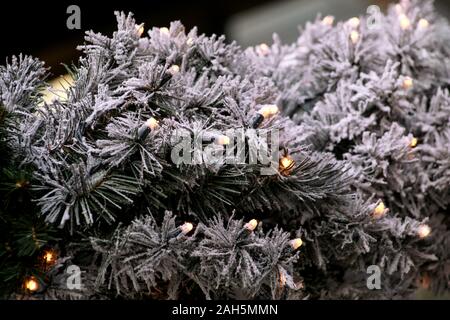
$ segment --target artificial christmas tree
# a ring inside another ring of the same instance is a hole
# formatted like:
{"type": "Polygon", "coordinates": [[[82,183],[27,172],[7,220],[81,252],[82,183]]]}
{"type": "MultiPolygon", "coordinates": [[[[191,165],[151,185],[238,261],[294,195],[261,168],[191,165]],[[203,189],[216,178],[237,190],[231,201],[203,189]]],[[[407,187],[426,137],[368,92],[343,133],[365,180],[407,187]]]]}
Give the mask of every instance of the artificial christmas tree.
{"type": "Polygon", "coordinates": [[[161,299],[194,298],[203,299],[407,298],[426,276],[436,293],[449,290],[449,255],[448,206],[450,177],[448,171],[450,101],[448,97],[450,48],[444,38],[450,36],[448,25],[434,14],[430,4],[402,2],[374,25],[359,17],[334,26],[330,16],[307,25],[295,44],[283,45],[276,37],[273,46],[263,45],[243,50],[235,44],[226,44],[224,37],[198,35],[195,29],[186,34],[180,22],[171,23],[170,28],[152,28],[144,38],[143,25],[136,24],[132,16],[117,12],[118,30],[111,38],[88,31],[80,62],[70,70],[73,80],[64,97],[45,104],[40,97],[45,71],[40,63],[28,57],[15,60],[0,70],[1,107],[14,113],[19,122],[5,124],[9,161],[30,171],[30,194],[35,204],[32,215],[47,222],[46,229],[59,228],[52,252],[36,259],[59,258],[40,276],[21,279],[13,292],[21,292],[22,281],[27,281],[25,298],[58,299],[150,298],[161,299]],[[373,267],[381,269],[381,288],[369,288],[367,270],[373,267]],[[70,270],[80,270],[78,286],[70,270]]]}

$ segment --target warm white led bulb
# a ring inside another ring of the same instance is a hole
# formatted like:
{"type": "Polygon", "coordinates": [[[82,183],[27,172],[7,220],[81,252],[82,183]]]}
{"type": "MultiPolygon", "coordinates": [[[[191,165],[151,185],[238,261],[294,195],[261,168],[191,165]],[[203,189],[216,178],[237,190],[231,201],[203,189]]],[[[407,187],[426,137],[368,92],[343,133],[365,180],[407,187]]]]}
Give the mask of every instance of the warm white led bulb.
{"type": "Polygon", "coordinates": [[[152,130],[156,129],[159,125],[158,121],[154,118],[152,117],[148,119],[145,123],[147,127],[148,127],[152,130]]]}
{"type": "Polygon", "coordinates": [[[403,81],[402,85],[405,90],[411,89],[413,85],[413,79],[409,77],[405,77],[403,81]]]}
{"type": "Polygon", "coordinates": [[[143,35],[144,31],[145,31],[144,24],[140,24],[142,25],[136,26],[138,35],[139,35],[139,37],[143,35]]]}
{"type": "Polygon", "coordinates": [[[360,23],[360,19],[358,17],[354,17],[348,20],[348,24],[353,28],[355,28],[359,27],[360,23]]]}
{"type": "Polygon", "coordinates": [[[264,105],[258,112],[263,115],[264,118],[266,119],[274,115],[278,112],[278,108],[277,106],[273,104],[274,105],[264,105]]]}
{"type": "Polygon", "coordinates": [[[334,17],[329,15],[329,16],[324,17],[322,21],[322,24],[330,26],[332,25],[334,21],[334,17]]]}
{"type": "Polygon", "coordinates": [[[409,28],[411,24],[411,23],[408,17],[404,14],[400,14],[399,16],[399,20],[401,29],[405,30],[409,28]]]}
{"type": "Polygon", "coordinates": [[[358,41],[360,36],[358,31],[354,30],[350,33],[350,38],[353,44],[356,44],[358,41]]]}
{"type": "Polygon", "coordinates": [[[290,244],[293,250],[295,250],[299,248],[301,245],[302,247],[303,241],[299,238],[297,238],[292,240],[291,239],[290,244]]]}
{"type": "Polygon", "coordinates": [[[431,228],[426,224],[425,224],[418,226],[417,232],[418,236],[422,239],[428,237],[431,232],[431,228]]]}
{"type": "Polygon", "coordinates": [[[183,234],[185,235],[190,232],[193,228],[193,224],[189,222],[188,222],[184,223],[184,224],[180,226],[180,228],[183,234]]]}
{"type": "Polygon", "coordinates": [[[167,27],[163,27],[159,29],[160,33],[164,35],[168,35],[166,36],[170,35],[170,31],[167,27]]]}
{"type": "Polygon", "coordinates": [[[270,47],[265,43],[261,43],[261,44],[257,46],[256,51],[260,56],[264,56],[270,53],[270,47]]]}
{"type": "Polygon", "coordinates": [[[420,29],[425,29],[429,27],[429,22],[425,19],[420,19],[418,23],[419,30],[420,29]]]}
{"type": "Polygon", "coordinates": [[[169,73],[173,76],[178,73],[179,73],[180,69],[181,68],[177,65],[175,64],[171,66],[168,70],[169,73]]]}
{"type": "Polygon", "coordinates": [[[217,144],[222,145],[229,145],[230,143],[230,138],[227,136],[223,135],[219,135],[215,140],[217,144]]]}
{"type": "Polygon", "coordinates": [[[244,226],[244,228],[250,231],[251,231],[255,230],[258,224],[258,221],[255,219],[250,220],[248,223],[247,222],[244,226]]]}

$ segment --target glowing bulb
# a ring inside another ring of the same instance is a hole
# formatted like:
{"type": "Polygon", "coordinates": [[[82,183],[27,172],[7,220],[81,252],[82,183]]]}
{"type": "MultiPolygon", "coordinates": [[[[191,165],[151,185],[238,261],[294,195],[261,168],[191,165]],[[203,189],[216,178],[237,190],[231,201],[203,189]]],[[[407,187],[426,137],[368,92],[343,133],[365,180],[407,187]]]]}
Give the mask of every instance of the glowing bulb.
{"type": "Polygon", "coordinates": [[[403,13],[403,8],[400,4],[396,4],[395,7],[395,11],[396,9],[397,14],[399,14],[403,13]]]}
{"type": "Polygon", "coordinates": [[[353,28],[357,28],[360,24],[360,19],[358,17],[354,17],[348,20],[348,24],[353,28]]]}
{"type": "Polygon", "coordinates": [[[261,56],[265,56],[265,55],[269,54],[270,50],[270,48],[267,44],[263,43],[261,43],[256,49],[257,53],[261,56]]]}
{"type": "Polygon", "coordinates": [[[171,66],[167,71],[173,76],[178,73],[179,73],[180,69],[181,68],[177,65],[175,64],[171,66]]]}
{"type": "Polygon", "coordinates": [[[170,31],[167,27],[163,27],[159,29],[159,30],[161,34],[169,36],[170,35],[170,31]]]}
{"type": "Polygon", "coordinates": [[[145,30],[144,25],[144,24],[139,25],[141,26],[136,26],[137,28],[137,32],[139,37],[141,37],[145,30]]]}
{"type": "Polygon", "coordinates": [[[152,130],[156,129],[159,125],[158,121],[154,118],[152,117],[145,121],[146,126],[152,130]]]}
{"type": "Polygon", "coordinates": [[[295,165],[295,161],[289,156],[285,156],[281,158],[279,162],[280,162],[280,169],[283,173],[283,171],[287,171],[291,169],[295,165]]]}
{"type": "Polygon", "coordinates": [[[400,14],[399,17],[400,25],[401,29],[405,30],[409,28],[411,24],[409,18],[404,14],[400,14]]]}
{"type": "Polygon", "coordinates": [[[373,217],[377,219],[383,217],[385,215],[386,211],[386,210],[385,206],[383,202],[380,202],[374,210],[373,215],[373,217]]]}
{"type": "Polygon", "coordinates": [[[356,44],[358,42],[359,38],[359,32],[354,30],[350,33],[350,38],[353,44],[356,44]]]}
{"type": "Polygon", "coordinates": [[[56,258],[56,254],[52,251],[51,252],[50,250],[45,252],[43,258],[47,264],[53,264],[51,263],[55,262],[56,258]]]}
{"type": "Polygon", "coordinates": [[[327,16],[323,18],[322,23],[322,24],[330,26],[332,25],[334,21],[334,17],[332,16],[327,16]]]}
{"type": "Polygon", "coordinates": [[[230,139],[229,137],[224,135],[221,135],[217,137],[215,141],[216,141],[217,144],[222,145],[229,145],[230,143],[230,139]]]}
{"type": "Polygon", "coordinates": [[[303,241],[299,238],[297,238],[292,240],[291,239],[290,244],[293,250],[297,250],[301,245],[302,247],[303,241]]]}
{"type": "Polygon", "coordinates": [[[427,237],[431,233],[431,229],[427,224],[423,224],[418,227],[417,232],[418,236],[422,239],[427,237]]]}
{"type": "Polygon", "coordinates": [[[263,115],[264,118],[266,119],[274,115],[278,112],[278,107],[275,105],[264,105],[258,112],[263,115]]]}
{"type": "Polygon", "coordinates": [[[190,232],[193,228],[193,224],[189,222],[188,222],[184,223],[184,224],[180,226],[180,228],[183,234],[185,235],[190,232]]]}
{"type": "Polygon", "coordinates": [[[424,29],[428,28],[429,24],[429,22],[425,19],[420,19],[418,23],[419,30],[420,29],[424,29]]]}
{"type": "Polygon", "coordinates": [[[244,228],[250,231],[251,231],[255,230],[258,224],[258,221],[255,219],[250,220],[248,223],[247,222],[244,226],[244,228]]]}
{"type": "Polygon", "coordinates": [[[286,276],[284,272],[279,272],[279,278],[280,286],[283,287],[284,287],[287,281],[286,276]]]}
{"type": "Polygon", "coordinates": [[[39,288],[39,284],[35,278],[33,277],[29,277],[25,282],[25,288],[30,291],[33,292],[37,291],[39,288]]]}
{"type": "Polygon", "coordinates": [[[402,85],[405,90],[407,90],[411,88],[412,88],[413,84],[413,79],[409,77],[405,77],[403,81],[403,84],[402,85]]]}
{"type": "Polygon", "coordinates": [[[410,142],[410,147],[412,148],[416,147],[418,143],[418,139],[414,137],[413,137],[410,142]]]}
{"type": "Polygon", "coordinates": [[[189,47],[190,46],[194,44],[194,40],[190,37],[188,37],[186,41],[186,43],[189,47]]]}

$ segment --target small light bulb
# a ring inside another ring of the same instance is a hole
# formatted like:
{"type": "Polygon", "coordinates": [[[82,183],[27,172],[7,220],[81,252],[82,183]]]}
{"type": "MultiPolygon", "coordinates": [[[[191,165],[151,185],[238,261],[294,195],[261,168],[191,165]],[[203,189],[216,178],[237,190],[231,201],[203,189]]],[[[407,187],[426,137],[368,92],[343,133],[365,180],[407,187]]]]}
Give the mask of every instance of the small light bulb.
{"type": "Polygon", "coordinates": [[[163,27],[159,29],[159,30],[161,34],[169,36],[170,35],[170,31],[167,27],[163,27]]]}
{"type": "Polygon", "coordinates": [[[399,15],[399,17],[400,25],[401,29],[405,30],[409,28],[411,24],[409,18],[403,13],[399,15]]]}
{"type": "Polygon", "coordinates": [[[190,46],[194,44],[194,40],[190,37],[188,37],[186,41],[186,43],[189,47],[190,46]]]}
{"type": "Polygon", "coordinates": [[[299,238],[297,238],[292,240],[291,239],[290,244],[293,250],[297,250],[301,245],[302,247],[303,241],[299,238]]]}
{"type": "Polygon", "coordinates": [[[258,112],[263,115],[264,118],[266,119],[274,115],[278,112],[278,107],[275,105],[264,105],[258,112]]]}
{"type": "Polygon", "coordinates": [[[177,65],[175,64],[171,66],[168,70],[169,73],[173,76],[178,73],[179,73],[180,69],[181,68],[177,65]]]}
{"type": "Polygon", "coordinates": [[[405,90],[411,89],[413,85],[413,79],[409,77],[405,77],[403,81],[403,84],[402,85],[405,90]]]}
{"type": "Polygon", "coordinates": [[[144,25],[145,24],[140,24],[142,25],[136,26],[138,35],[140,37],[142,36],[145,30],[144,25]]]}
{"type": "Polygon", "coordinates": [[[396,4],[395,7],[395,11],[396,9],[397,14],[402,14],[403,12],[403,8],[400,4],[396,4]]]}
{"type": "Polygon", "coordinates": [[[188,222],[184,223],[184,224],[180,226],[180,228],[183,234],[185,235],[190,232],[193,228],[193,224],[189,222],[188,222]]]}
{"type": "Polygon", "coordinates": [[[35,278],[33,277],[29,277],[25,282],[25,288],[30,291],[33,292],[37,291],[39,288],[39,284],[35,278]]]}
{"type": "Polygon", "coordinates": [[[360,23],[360,19],[358,17],[354,17],[348,20],[348,24],[353,28],[355,28],[359,27],[360,23]]]}
{"type": "Polygon", "coordinates": [[[283,171],[287,171],[291,169],[295,165],[295,161],[289,156],[285,156],[280,159],[280,170],[283,171]]]}
{"type": "Polygon", "coordinates": [[[330,26],[334,23],[334,17],[329,15],[329,16],[324,17],[322,21],[322,24],[330,26]]]}
{"type": "Polygon", "coordinates": [[[43,257],[46,263],[49,264],[53,264],[51,263],[55,262],[56,258],[56,254],[54,252],[49,250],[45,252],[43,257]]]}
{"type": "Polygon", "coordinates": [[[251,231],[255,230],[258,224],[258,221],[255,219],[250,220],[248,223],[247,222],[244,226],[244,228],[250,231],[251,231]]]}
{"type": "Polygon", "coordinates": [[[284,287],[285,286],[287,281],[286,276],[284,272],[279,272],[279,282],[281,287],[284,287]]]}
{"type": "Polygon", "coordinates": [[[257,46],[256,51],[260,56],[266,56],[270,51],[270,47],[265,43],[261,43],[261,44],[257,46]]]}
{"type": "Polygon", "coordinates": [[[230,143],[230,138],[227,136],[223,135],[219,135],[215,140],[217,144],[222,145],[229,145],[230,143]]]}
{"type": "Polygon", "coordinates": [[[425,224],[418,226],[417,232],[418,236],[422,239],[428,237],[431,232],[431,228],[426,224],[425,224]]]}
{"type": "Polygon", "coordinates": [[[358,31],[354,30],[350,33],[350,38],[353,44],[356,44],[358,41],[360,36],[358,31]]]}
{"type": "Polygon", "coordinates": [[[418,139],[414,137],[413,137],[410,142],[410,145],[408,145],[412,148],[416,147],[418,143],[418,139]]]}
{"type": "Polygon", "coordinates": [[[383,202],[380,202],[374,210],[373,215],[374,218],[378,219],[384,216],[386,212],[386,210],[385,206],[383,202]]]}
{"type": "Polygon", "coordinates": [[[159,125],[158,121],[154,118],[152,117],[150,118],[145,122],[146,126],[152,130],[156,129],[159,125]]]}
{"type": "Polygon", "coordinates": [[[429,27],[429,22],[425,19],[420,19],[418,23],[419,30],[420,29],[425,29],[429,27]]]}

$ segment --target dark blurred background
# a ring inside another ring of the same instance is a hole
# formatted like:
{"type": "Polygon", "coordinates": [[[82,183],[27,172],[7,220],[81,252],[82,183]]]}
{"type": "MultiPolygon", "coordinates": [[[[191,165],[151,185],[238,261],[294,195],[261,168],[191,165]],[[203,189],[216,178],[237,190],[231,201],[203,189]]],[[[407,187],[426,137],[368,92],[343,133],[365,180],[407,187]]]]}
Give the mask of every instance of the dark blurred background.
{"type": "MultiPolygon", "coordinates": [[[[77,45],[82,43],[85,30],[92,30],[110,35],[115,29],[116,25],[113,10],[132,11],[138,22],[144,22],[147,29],[153,26],[168,26],[170,21],[181,20],[187,29],[198,26],[200,33],[213,34],[225,34],[229,41],[234,40],[245,46],[266,42],[270,43],[273,31],[279,33],[283,41],[293,41],[297,34],[297,26],[315,18],[318,13],[335,16],[337,20],[345,19],[365,12],[368,6],[374,4],[379,6],[383,12],[391,1],[387,0],[223,0],[216,1],[190,0],[181,1],[177,0],[164,1],[160,0],[85,1],[64,0],[56,1],[43,0],[36,2],[9,1],[8,6],[3,9],[0,21],[1,44],[0,53],[0,64],[4,64],[5,58],[14,54],[24,53],[33,55],[45,61],[55,76],[64,73],[61,63],[69,64],[76,61],[79,53],[76,49],[77,45]],[[66,21],[69,15],[65,12],[70,4],[77,4],[81,10],[81,30],[69,30],[66,26],[66,21]]],[[[436,4],[439,12],[448,17],[450,16],[450,0],[437,0],[436,4]]]]}

